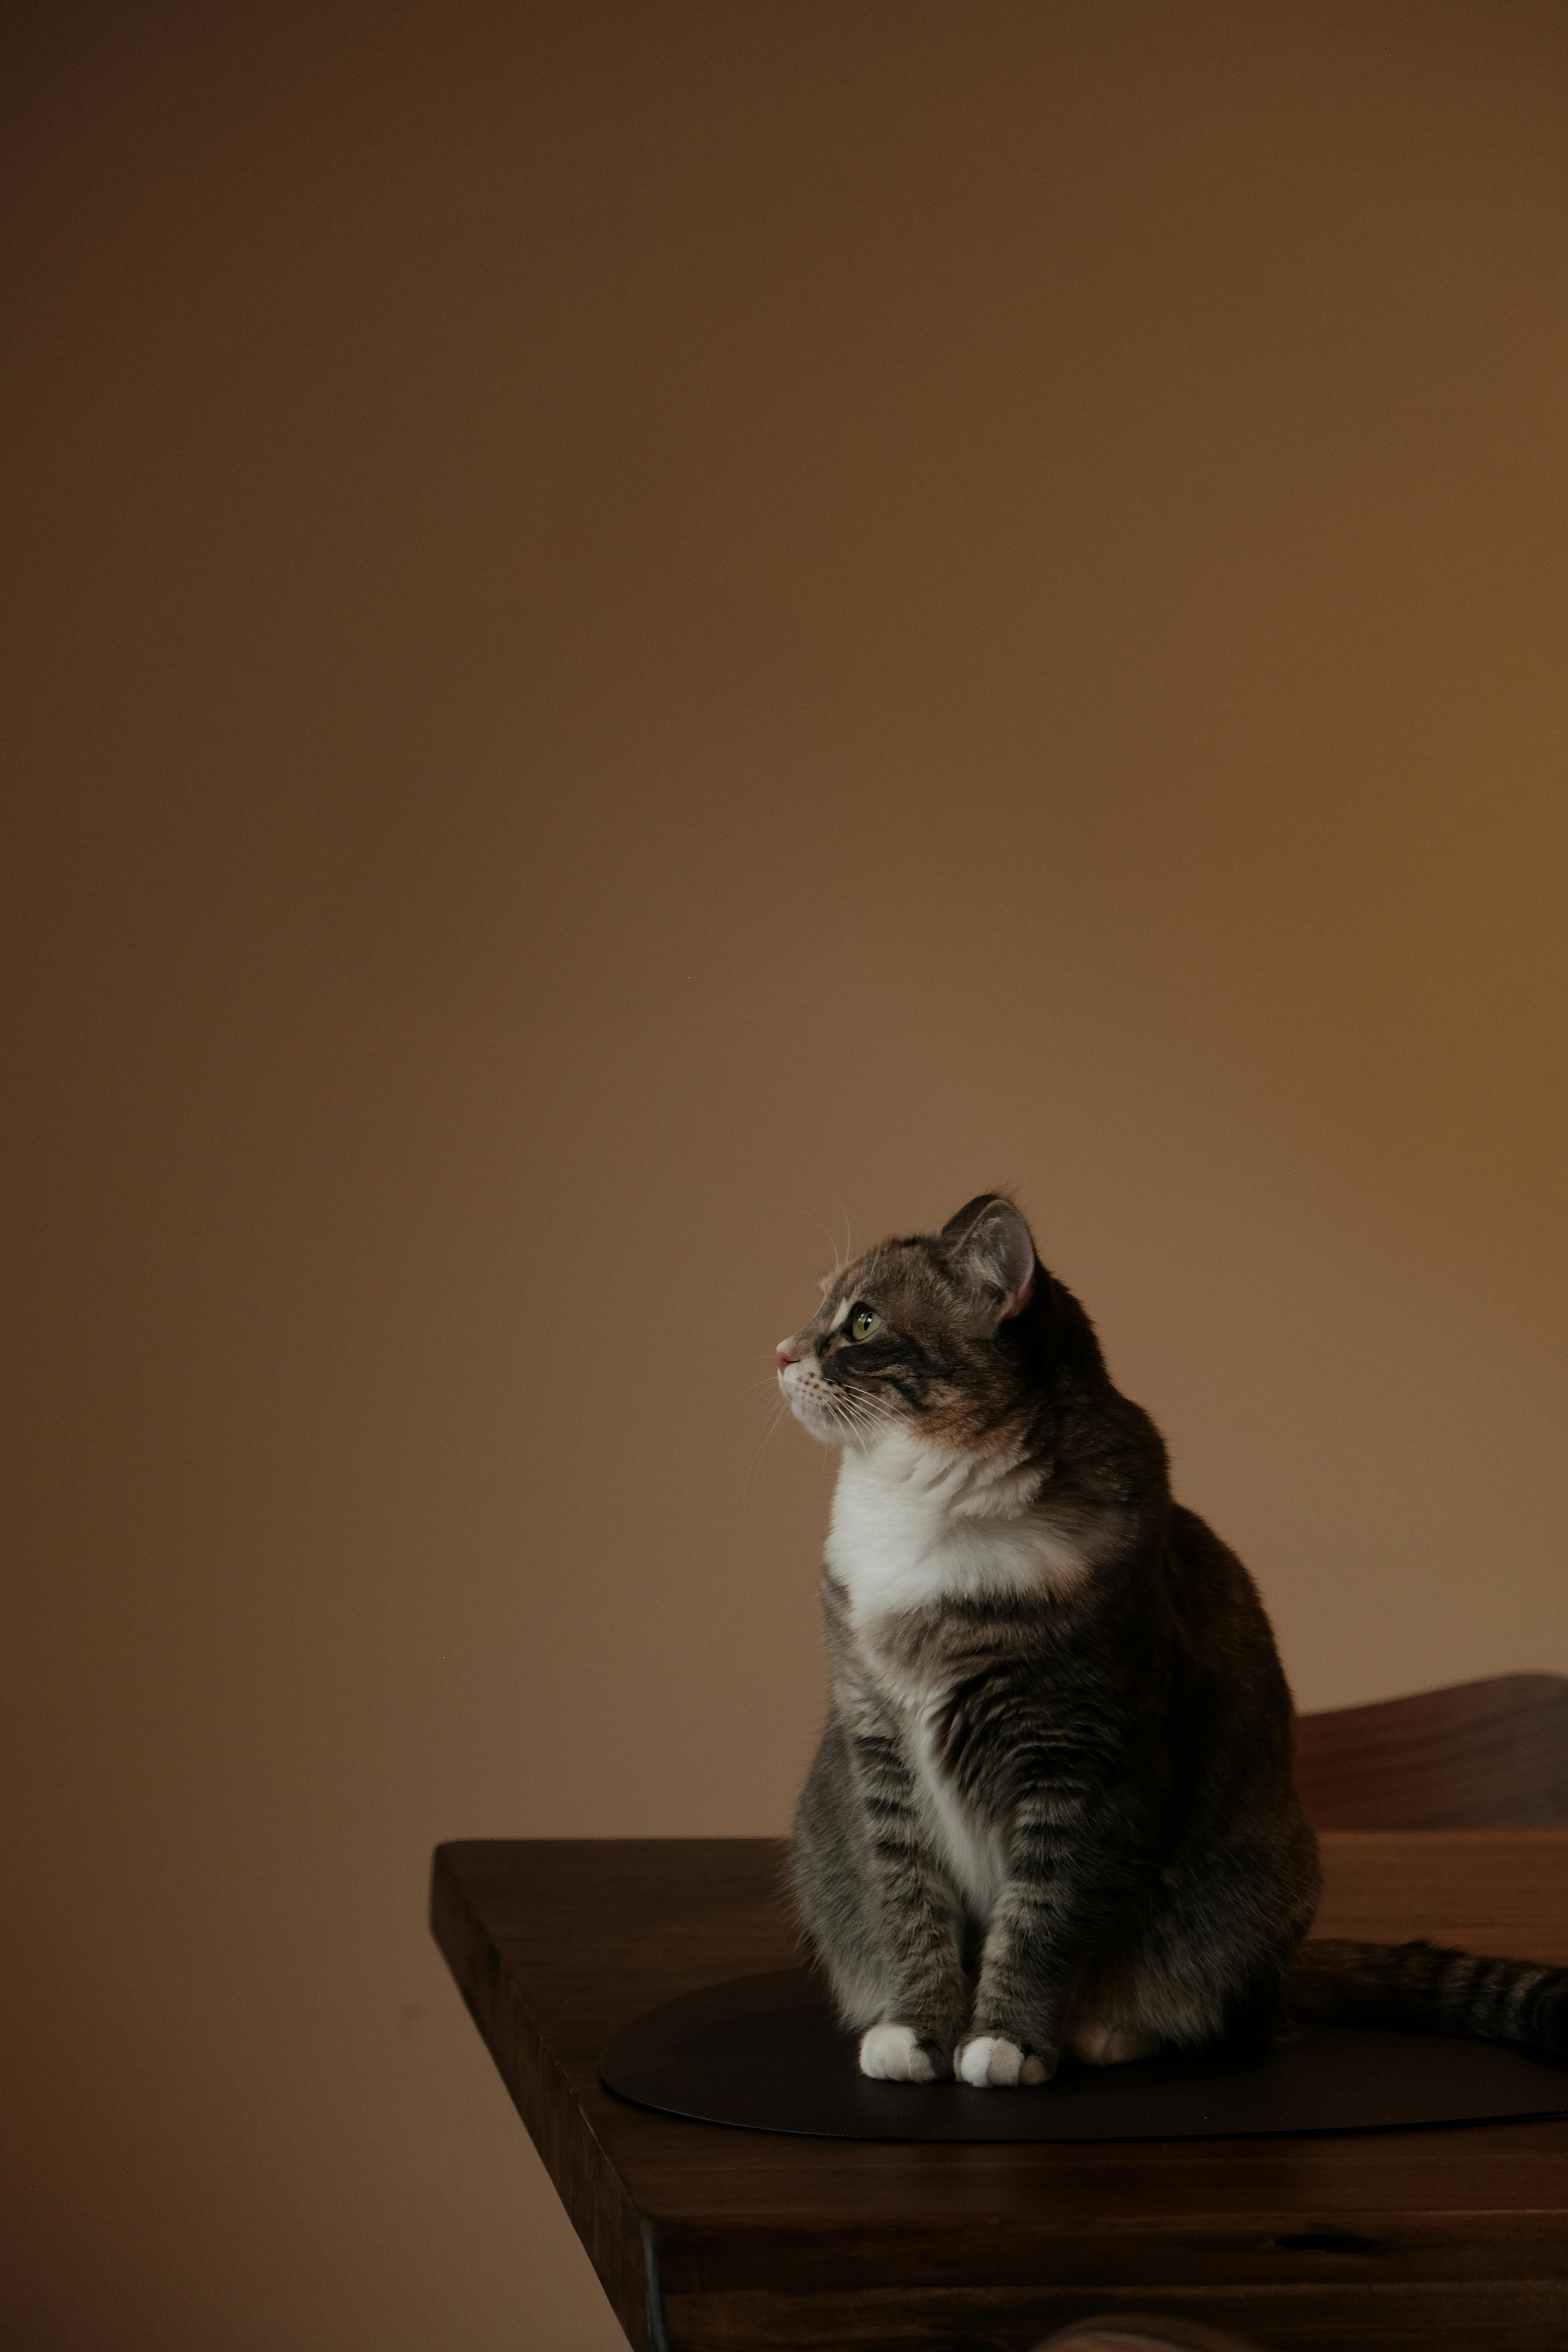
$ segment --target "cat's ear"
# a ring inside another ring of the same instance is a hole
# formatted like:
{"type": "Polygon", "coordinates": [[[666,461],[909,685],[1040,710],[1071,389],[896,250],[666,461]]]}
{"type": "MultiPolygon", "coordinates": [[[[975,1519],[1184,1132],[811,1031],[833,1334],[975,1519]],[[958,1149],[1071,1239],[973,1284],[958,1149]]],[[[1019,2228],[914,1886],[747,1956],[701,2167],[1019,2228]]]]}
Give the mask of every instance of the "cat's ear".
{"type": "Polygon", "coordinates": [[[962,1208],[942,1229],[942,1238],[955,1244],[953,1268],[983,1299],[991,1329],[1024,1309],[1035,1289],[1037,1262],[1033,1240],[1025,1220],[1011,1202],[1000,1195],[980,1195],[962,1208]]]}

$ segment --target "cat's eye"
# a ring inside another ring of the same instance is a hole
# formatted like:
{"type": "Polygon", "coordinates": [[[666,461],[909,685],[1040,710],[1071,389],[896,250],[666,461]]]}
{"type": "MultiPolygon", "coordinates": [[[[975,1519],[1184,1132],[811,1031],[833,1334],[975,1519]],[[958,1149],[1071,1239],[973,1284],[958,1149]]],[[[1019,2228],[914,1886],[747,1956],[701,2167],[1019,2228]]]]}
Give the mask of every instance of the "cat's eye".
{"type": "Polygon", "coordinates": [[[880,1327],[882,1319],[879,1314],[867,1306],[859,1305],[852,1309],[847,1327],[849,1337],[854,1340],[862,1340],[869,1337],[880,1327]]]}

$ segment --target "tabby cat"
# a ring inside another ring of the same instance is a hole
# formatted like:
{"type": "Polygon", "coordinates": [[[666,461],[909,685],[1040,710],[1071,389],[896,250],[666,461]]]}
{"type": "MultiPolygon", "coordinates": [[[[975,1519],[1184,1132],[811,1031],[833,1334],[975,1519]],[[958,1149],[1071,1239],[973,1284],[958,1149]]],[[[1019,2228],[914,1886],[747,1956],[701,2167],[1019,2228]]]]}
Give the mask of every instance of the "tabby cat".
{"type": "Polygon", "coordinates": [[[1098,2065],[1221,2040],[1260,2046],[1291,2016],[1394,2023],[1509,2041],[1545,2055],[1568,2056],[1568,1970],[1413,1946],[1304,1942],[1321,1885],[1315,1843],[1293,1784],[1291,1699],[1260,1599],[1245,1568],[1198,1517],[1172,1501],[1164,1444],[1148,1415],[1112,1386],[1089,1320],[1070,1293],[1039,1265],[1025,1218],[1004,1195],[983,1194],[935,1234],[888,1241],[839,1271],[809,1324],[778,1349],[780,1385],[807,1430],[842,1449],[822,1587],[831,1665],[830,1717],[795,1819],[794,1879],[802,1926],[871,2077],[1007,2086],[1047,2082],[1065,2051],[1098,2065]]]}

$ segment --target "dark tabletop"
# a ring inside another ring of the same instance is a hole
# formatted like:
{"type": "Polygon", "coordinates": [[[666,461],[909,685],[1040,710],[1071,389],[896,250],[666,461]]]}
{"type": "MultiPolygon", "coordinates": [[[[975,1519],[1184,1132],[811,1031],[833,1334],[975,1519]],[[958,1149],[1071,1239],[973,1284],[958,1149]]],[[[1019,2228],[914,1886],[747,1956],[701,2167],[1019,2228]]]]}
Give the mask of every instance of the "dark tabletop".
{"type": "MultiPolygon", "coordinates": [[[[496,1842],[449,1843],[436,1854],[431,1917],[439,1945],[633,2344],[650,2352],[855,2347],[858,2352],[1019,2352],[1071,2318],[1130,2307],[1199,2318],[1273,2347],[1369,2352],[1564,2352],[1568,2345],[1568,2120],[1273,2140],[912,2146],[784,2137],[684,2121],[620,2101],[600,2084],[598,2058],[609,2038],[655,2004],[730,1977],[788,1967],[797,1958],[781,1892],[783,1849],[770,1841],[496,1842]]],[[[1346,1833],[1323,1839],[1328,1885],[1317,1932],[1397,1941],[1414,1936],[1568,1964],[1568,1831],[1346,1833]]]]}

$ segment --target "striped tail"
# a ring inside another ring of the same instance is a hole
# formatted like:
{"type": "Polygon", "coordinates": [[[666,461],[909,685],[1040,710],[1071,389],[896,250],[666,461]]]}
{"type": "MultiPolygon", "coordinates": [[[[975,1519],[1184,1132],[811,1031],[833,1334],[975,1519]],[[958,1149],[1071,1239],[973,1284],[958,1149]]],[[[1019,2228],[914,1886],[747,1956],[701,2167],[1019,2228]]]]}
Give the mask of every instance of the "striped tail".
{"type": "Polygon", "coordinates": [[[1509,2043],[1539,2057],[1568,2063],[1568,1969],[1436,1947],[1424,1940],[1394,1945],[1311,1938],[1302,1946],[1286,1980],[1286,2004],[1297,2021],[1401,2028],[1509,2043]]]}

